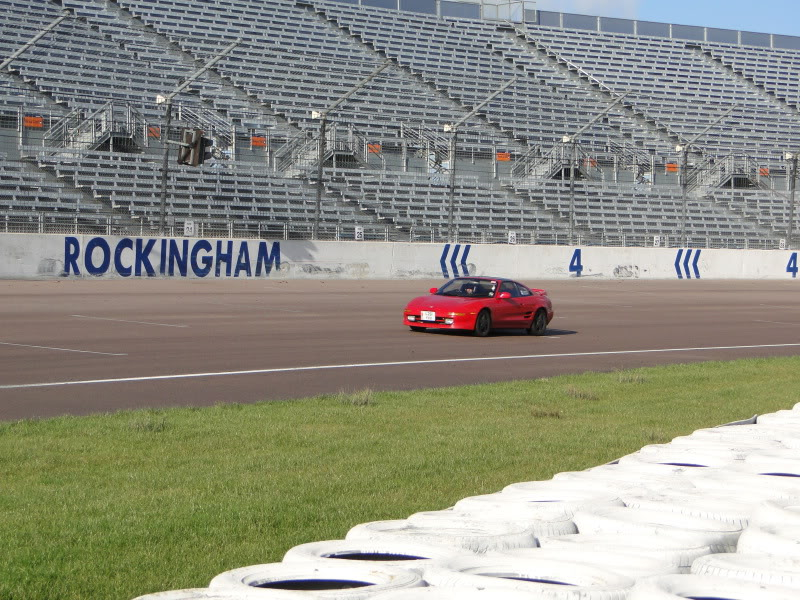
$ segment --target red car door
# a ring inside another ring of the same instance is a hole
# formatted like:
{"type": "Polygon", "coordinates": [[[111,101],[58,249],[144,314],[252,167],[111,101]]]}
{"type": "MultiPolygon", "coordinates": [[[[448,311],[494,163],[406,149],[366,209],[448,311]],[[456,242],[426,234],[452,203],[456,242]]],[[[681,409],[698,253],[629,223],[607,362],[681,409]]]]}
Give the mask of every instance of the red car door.
{"type": "Polygon", "coordinates": [[[496,303],[496,308],[494,312],[494,326],[508,328],[526,328],[529,324],[529,319],[526,319],[526,315],[530,313],[531,298],[522,296],[516,283],[512,281],[503,281],[498,291],[498,296],[505,292],[511,295],[507,298],[497,298],[496,303]]]}
{"type": "Polygon", "coordinates": [[[541,305],[541,302],[538,296],[533,293],[530,289],[523,285],[517,284],[519,295],[518,300],[521,312],[521,322],[520,327],[524,328],[528,328],[531,324],[534,314],[541,305]]]}

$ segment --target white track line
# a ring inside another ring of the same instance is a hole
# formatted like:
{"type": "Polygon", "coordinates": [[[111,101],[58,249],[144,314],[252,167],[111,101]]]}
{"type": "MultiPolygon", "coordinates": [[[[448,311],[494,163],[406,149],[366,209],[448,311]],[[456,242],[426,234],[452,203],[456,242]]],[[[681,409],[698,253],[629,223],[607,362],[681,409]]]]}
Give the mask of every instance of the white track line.
{"type": "Polygon", "coordinates": [[[113,353],[94,351],[54,347],[49,347],[36,345],[22,344],[16,343],[0,342],[0,345],[22,347],[29,348],[50,350],[67,352],[95,354],[110,356],[128,356],[124,353],[113,353]]]}
{"type": "Polygon", "coordinates": [[[165,324],[163,323],[147,322],[128,320],[109,318],[98,317],[79,315],[71,315],[71,317],[86,319],[96,320],[100,320],[136,324],[149,325],[166,327],[183,328],[187,328],[187,325],[165,324]]]}
{"type": "Polygon", "coordinates": [[[533,359],[602,356],[616,355],[727,350],[780,348],[789,347],[800,347],[800,343],[681,348],[633,350],[527,355],[424,360],[369,363],[361,363],[280,368],[217,372],[194,373],[103,379],[4,385],[0,385],[0,390],[7,389],[35,388],[78,385],[136,382],[244,375],[281,373],[356,368],[387,367],[451,363],[533,359]]]}

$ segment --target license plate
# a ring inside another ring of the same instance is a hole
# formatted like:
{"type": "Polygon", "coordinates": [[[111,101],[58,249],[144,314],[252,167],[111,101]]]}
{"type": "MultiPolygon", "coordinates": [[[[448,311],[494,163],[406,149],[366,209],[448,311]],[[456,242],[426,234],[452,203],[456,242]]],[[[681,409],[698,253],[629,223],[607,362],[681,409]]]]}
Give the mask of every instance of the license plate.
{"type": "Polygon", "coordinates": [[[436,317],[435,312],[431,311],[421,311],[421,318],[420,316],[421,321],[430,321],[432,322],[436,320],[436,317]]]}

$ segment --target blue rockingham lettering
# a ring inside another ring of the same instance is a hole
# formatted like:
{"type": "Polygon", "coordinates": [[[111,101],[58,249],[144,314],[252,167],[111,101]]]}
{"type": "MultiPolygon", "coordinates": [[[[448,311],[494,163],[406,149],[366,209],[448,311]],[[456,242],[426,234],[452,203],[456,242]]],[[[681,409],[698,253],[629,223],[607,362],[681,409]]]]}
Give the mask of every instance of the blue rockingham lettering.
{"type": "Polygon", "coordinates": [[[184,277],[193,276],[201,278],[209,276],[213,270],[214,277],[269,276],[273,268],[280,271],[281,263],[280,242],[257,241],[257,252],[253,253],[247,240],[205,240],[142,238],[115,238],[95,237],[88,240],[82,248],[79,237],[65,236],[63,277],[88,275],[102,276],[112,272],[124,277],[152,277],[157,276],[184,277]]]}

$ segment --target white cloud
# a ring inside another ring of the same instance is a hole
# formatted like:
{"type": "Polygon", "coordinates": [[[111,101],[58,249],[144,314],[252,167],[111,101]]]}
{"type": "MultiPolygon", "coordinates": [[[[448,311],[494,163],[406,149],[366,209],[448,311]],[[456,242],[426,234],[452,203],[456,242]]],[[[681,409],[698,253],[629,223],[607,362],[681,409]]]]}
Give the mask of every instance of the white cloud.
{"type": "Polygon", "coordinates": [[[537,9],[542,10],[589,15],[634,19],[638,18],[640,0],[536,0],[537,9]]]}

